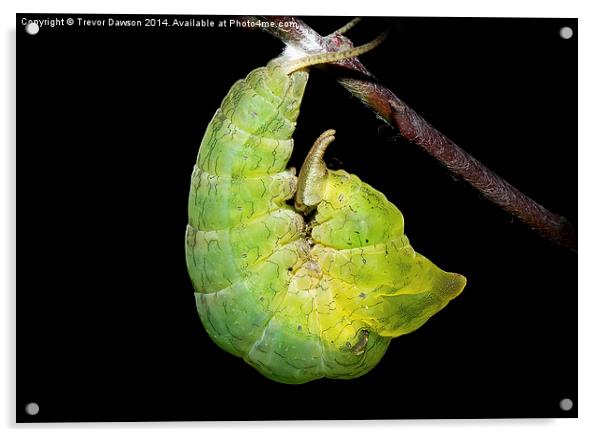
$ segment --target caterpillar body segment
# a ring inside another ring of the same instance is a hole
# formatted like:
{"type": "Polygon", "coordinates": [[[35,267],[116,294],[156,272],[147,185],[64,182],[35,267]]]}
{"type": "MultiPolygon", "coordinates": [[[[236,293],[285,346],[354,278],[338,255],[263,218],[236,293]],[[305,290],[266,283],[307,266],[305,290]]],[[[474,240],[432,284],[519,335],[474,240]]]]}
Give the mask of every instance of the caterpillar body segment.
{"type": "Polygon", "coordinates": [[[328,145],[334,140],[334,130],[329,130],[320,136],[310,151],[300,172],[299,188],[296,194],[296,204],[310,203],[305,209],[316,207],[316,212],[310,225],[311,238],[315,245],[311,251],[325,275],[335,281],[341,296],[340,302],[343,312],[349,312],[349,317],[365,321],[368,332],[390,337],[396,337],[410,332],[418,328],[462,291],[466,283],[466,278],[460,274],[444,272],[427,259],[414,251],[404,233],[404,221],[402,213],[381,193],[355,176],[343,170],[333,171],[327,168],[322,158],[328,145]]]}
{"type": "Polygon", "coordinates": [[[293,196],[296,188],[296,176],[285,168],[293,148],[292,136],[304,87],[307,82],[307,73],[302,71],[287,75],[271,65],[254,70],[246,78],[235,83],[210,122],[203,138],[191,180],[189,199],[189,222],[186,232],[186,257],[188,269],[196,292],[197,306],[204,326],[217,344],[235,355],[246,356],[264,331],[271,316],[284,296],[281,291],[286,288],[290,271],[307,250],[305,241],[299,239],[304,230],[304,220],[285,202],[293,196]]]}

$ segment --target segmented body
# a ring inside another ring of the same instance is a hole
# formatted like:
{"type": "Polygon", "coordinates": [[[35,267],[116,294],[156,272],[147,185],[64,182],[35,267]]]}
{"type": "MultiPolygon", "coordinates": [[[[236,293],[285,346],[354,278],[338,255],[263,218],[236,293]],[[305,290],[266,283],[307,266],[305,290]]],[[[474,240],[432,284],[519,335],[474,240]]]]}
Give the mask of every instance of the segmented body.
{"type": "Polygon", "coordinates": [[[204,136],[192,177],[189,201],[189,222],[186,233],[186,257],[201,320],[212,339],[226,351],[241,357],[267,377],[284,383],[301,383],[322,377],[350,379],[370,371],[383,356],[392,338],[416,329],[462,290],[465,280],[461,275],[443,272],[412,249],[405,235],[402,214],[381,193],[342,170],[324,172],[315,218],[307,225],[304,216],[286,202],[297,192],[297,177],[286,168],[293,146],[292,137],[308,75],[303,70],[287,74],[276,61],[235,83],[211,121],[204,136]]]}

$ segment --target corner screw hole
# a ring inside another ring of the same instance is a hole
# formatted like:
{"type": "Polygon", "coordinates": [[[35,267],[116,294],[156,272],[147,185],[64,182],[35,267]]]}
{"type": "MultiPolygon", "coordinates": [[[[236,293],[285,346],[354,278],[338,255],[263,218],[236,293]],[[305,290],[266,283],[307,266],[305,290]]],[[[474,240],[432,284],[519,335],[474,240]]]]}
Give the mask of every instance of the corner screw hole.
{"type": "Polygon", "coordinates": [[[561,38],[566,39],[570,39],[573,35],[573,31],[571,27],[562,27],[559,32],[561,38]]]}
{"type": "Polygon", "coordinates": [[[34,35],[38,33],[40,29],[38,24],[34,22],[29,22],[25,27],[25,31],[30,35],[34,35]]]}
{"type": "Polygon", "coordinates": [[[570,411],[573,407],[573,402],[571,399],[567,398],[560,400],[560,408],[564,411],[570,411]]]}
{"type": "Polygon", "coordinates": [[[25,412],[29,415],[34,416],[38,414],[39,412],[39,406],[37,403],[33,402],[32,403],[28,403],[25,407],[25,412]]]}

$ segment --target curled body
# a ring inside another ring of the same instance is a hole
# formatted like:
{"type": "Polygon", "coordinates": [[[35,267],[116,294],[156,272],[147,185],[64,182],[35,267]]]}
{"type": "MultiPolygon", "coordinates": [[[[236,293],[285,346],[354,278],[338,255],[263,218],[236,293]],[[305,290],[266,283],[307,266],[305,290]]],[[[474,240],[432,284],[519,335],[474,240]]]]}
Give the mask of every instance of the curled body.
{"type": "Polygon", "coordinates": [[[333,171],[326,168],[321,156],[334,135],[319,138],[300,171],[300,181],[287,165],[293,148],[293,134],[308,76],[304,69],[291,70],[277,57],[266,66],[252,71],[246,78],[235,83],[210,122],[202,141],[192,176],[189,200],[189,221],[186,231],[186,262],[195,291],[198,312],[206,330],[215,343],[225,350],[242,358],[268,378],[285,383],[298,384],[324,377],[350,379],[369,372],[382,358],[392,338],[415,330],[463,290],[465,279],[462,275],[444,272],[412,249],[405,234],[402,214],[383,194],[343,170],[333,171]]]}

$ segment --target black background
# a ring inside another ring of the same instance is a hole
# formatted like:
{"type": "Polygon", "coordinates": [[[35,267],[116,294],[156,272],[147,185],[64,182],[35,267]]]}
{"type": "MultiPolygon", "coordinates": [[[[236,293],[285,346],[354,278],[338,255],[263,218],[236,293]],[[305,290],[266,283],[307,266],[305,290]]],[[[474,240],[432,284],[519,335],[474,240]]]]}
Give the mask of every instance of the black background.
{"type": "MultiPolygon", "coordinates": [[[[338,86],[326,72],[312,72],[295,134],[296,148],[291,164],[298,168],[311,143],[322,131],[335,127],[338,137],[326,156],[330,167],[347,169],[386,194],[406,217],[406,232],[414,248],[444,269],[464,274],[469,280],[464,292],[418,331],[394,340],[380,364],[366,376],[350,381],[324,379],[293,387],[267,380],[240,359],[223,352],[208,338],[198,317],[184,259],[184,235],[190,174],[204,129],[233,82],[280,53],[282,43],[266,33],[239,29],[94,28],[58,27],[27,36],[17,16],[19,250],[17,401],[17,421],[96,421],[532,417],[576,417],[578,411],[561,412],[558,401],[568,397],[577,404],[577,256],[546,241],[455,178],[426,153],[402,139],[338,86]],[[38,402],[41,413],[30,418],[23,410],[27,402],[38,402]]],[[[504,178],[549,209],[577,223],[577,19],[398,18],[386,43],[361,59],[374,74],[427,120],[504,178]],[[560,39],[559,28],[568,25],[576,32],[571,40],[560,39]]],[[[387,24],[372,17],[348,33],[357,44],[373,39],[387,24]]],[[[305,17],[306,22],[324,35],[342,26],[349,18],[305,17]]]]}

